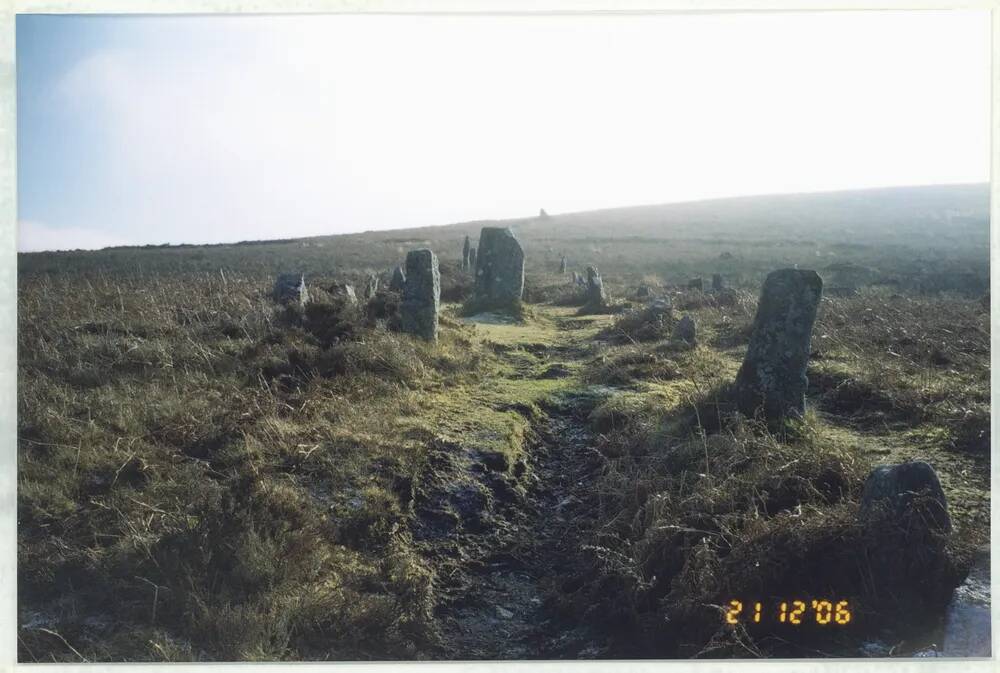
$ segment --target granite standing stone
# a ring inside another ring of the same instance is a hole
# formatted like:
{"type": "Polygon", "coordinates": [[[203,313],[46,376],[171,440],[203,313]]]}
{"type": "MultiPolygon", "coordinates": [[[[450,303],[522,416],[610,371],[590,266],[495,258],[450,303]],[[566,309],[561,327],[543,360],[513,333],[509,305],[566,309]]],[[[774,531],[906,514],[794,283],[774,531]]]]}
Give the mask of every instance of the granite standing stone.
{"type": "Polygon", "coordinates": [[[878,513],[889,516],[894,522],[907,529],[914,525],[941,532],[950,532],[951,524],[945,496],[936,472],[927,462],[915,461],[889,466],[881,466],[874,469],[866,480],[862,493],[859,519],[863,522],[869,521],[878,513]],[[918,511],[915,505],[916,499],[922,496],[924,506],[918,511]]]}
{"type": "Polygon", "coordinates": [[[672,302],[668,297],[654,299],[650,304],[649,309],[652,314],[668,317],[672,316],[673,307],[672,302]]]}
{"type": "Polygon", "coordinates": [[[304,279],[304,275],[300,274],[287,273],[283,273],[278,275],[273,291],[274,300],[280,303],[296,303],[305,304],[308,300],[308,293],[304,279]]]}
{"type": "Polygon", "coordinates": [[[524,286],[524,252],[510,228],[484,227],[480,235],[476,265],[474,298],[485,308],[499,308],[512,307],[521,300],[524,286]]]}
{"type": "Polygon", "coordinates": [[[567,260],[565,256],[562,256],[560,262],[559,273],[564,275],[567,271],[567,260]]]}
{"type": "Polygon", "coordinates": [[[822,292],[822,280],[816,272],[810,270],[784,269],[770,273],[764,283],[753,326],[748,349],[736,379],[735,388],[739,410],[751,417],[762,411],[769,424],[788,417],[800,417],[805,410],[806,370],[809,356],[812,330],[822,292]]]}
{"type": "Polygon", "coordinates": [[[370,273],[366,282],[364,295],[366,300],[372,299],[377,293],[379,285],[379,277],[374,273],[370,273]]]}
{"type": "Polygon", "coordinates": [[[400,310],[400,314],[403,331],[430,341],[437,341],[438,318],[440,303],[440,275],[436,256],[430,249],[419,249],[408,252],[406,260],[406,278],[400,310]]]}
{"type": "Polygon", "coordinates": [[[464,239],[463,250],[462,270],[466,271],[473,267],[470,266],[470,253],[471,245],[470,240],[467,234],[464,239]]]}
{"type": "Polygon", "coordinates": [[[696,324],[693,318],[689,315],[685,315],[677,322],[672,333],[672,339],[679,341],[683,341],[694,346],[696,342],[696,324]]]}
{"type": "Polygon", "coordinates": [[[591,308],[604,307],[608,304],[608,296],[605,290],[602,279],[596,267],[592,266],[588,266],[586,270],[587,274],[586,286],[587,290],[586,305],[591,308]]]}
{"type": "Polygon", "coordinates": [[[389,291],[402,292],[405,284],[405,275],[402,266],[396,266],[393,271],[389,286],[389,291]]]}
{"type": "Polygon", "coordinates": [[[338,282],[333,282],[330,287],[329,290],[332,295],[343,300],[348,304],[355,305],[358,303],[357,296],[354,287],[350,284],[338,282]]]}
{"type": "Polygon", "coordinates": [[[712,277],[712,287],[713,291],[720,291],[724,289],[724,282],[723,278],[721,274],[715,273],[712,277]]]}
{"type": "Polygon", "coordinates": [[[473,246],[474,247],[470,247],[469,256],[469,271],[474,271],[476,267],[477,257],[477,248],[473,246]]]}

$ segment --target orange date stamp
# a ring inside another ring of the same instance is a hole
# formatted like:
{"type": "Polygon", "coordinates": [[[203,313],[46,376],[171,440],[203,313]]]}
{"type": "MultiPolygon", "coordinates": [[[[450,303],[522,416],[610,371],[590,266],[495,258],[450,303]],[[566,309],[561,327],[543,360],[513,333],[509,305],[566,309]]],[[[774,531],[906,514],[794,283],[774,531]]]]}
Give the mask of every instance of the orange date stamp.
{"type": "Polygon", "coordinates": [[[842,600],[835,603],[830,600],[819,599],[813,600],[808,604],[801,600],[784,601],[776,606],[770,605],[766,606],[760,602],[754,602],[748,605],[745,613],[743,601],[734,599],[730,601],[724,617],[726,623],[734,625],[747,622],[757,624],[767,621],[775,621],[781,624],[800,625],[806,622],[813,622],[820,625],[845,625],[851,623],[852,615],[848,601],[842,600]]]}

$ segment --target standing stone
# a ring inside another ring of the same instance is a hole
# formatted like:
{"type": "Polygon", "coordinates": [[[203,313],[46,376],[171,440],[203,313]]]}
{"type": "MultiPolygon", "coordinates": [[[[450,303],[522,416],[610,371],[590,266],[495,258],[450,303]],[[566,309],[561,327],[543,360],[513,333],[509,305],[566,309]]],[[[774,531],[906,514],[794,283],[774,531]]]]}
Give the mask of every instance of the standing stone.
{"type": "Polygon", "coordinates": [[[889,466],[879,466],[872,471],[864,484],[858,518],[863,522],[869,521],[878,514],[889,516],[891,521],[899,525],[902,529],[909,530],[915,525],[930,530],[950,532],[951,524],[945,496],[934,469],[927,462],[915,461],[889,466]],[[917,504],[917,498],[922,498],[919,508],[917,504]]]}
{"type": "Polygon", "coordinates": [[[683,341],[691,345],[696,344],[696,324],[692,317],[685,315],[677,322],[672,333],[672,339],[676,341],[683,341]]]}
{"type": "Polygon", "coordinates": [[[353,286],[349,284],[339,282],[335,282],[330,285],[329,291],[333,296],[344,300],[347,304],[356,305],[358,302],[355,290],[353,286]]]}
{"type": "Polygon", "coordinates": [[[464,239],[463,250],[462,270],[467,271],[471,268],[470,263],[470,253],[471,245],[470,240],[467,234],[464,239]]]}
{"type": "Polygon", "coordinates": [[[672,302],[669,298],[666,297],[662,298],[654,299],[649,306],[650,313],[654,315],[668,317],[672,316],[673,307],[672,302]]]}
{"type": "Polygon", "coordinates": [[[859,553],[864,557],[872,587],[906,613],[942,614],[961,579],[954,561],[947,550],[951,525],[946,499],[939,480],[932,467],[924,462],[907,462],[902,464],[879,466],[871,472],[864,484],[858,515],[861,536],[859,553]]]}
{"type": "Polygon", "coordinates": [[[469,271],[474,271],[476,267],[477,255],[477,247],[470,247],[469,256],[469,271]]]}
{"type": "Polygon", "coordinates": [[[405,284],[405,275],[402,266],[396,266],[393,271],[389,286],[389,291],[402,292],[405,284]]]}
{"type": "Polygon", "coordinates": [[[305,304],[308,300],[308,293],[304,279],[304,275],[300,274],[284,273],[278,275],[273,291],[274,300],[280,303],[296,303],[305,304]]]}
{"type": "Polygon", "coordinates": [[[723,278],[721,274],[717,273],[712,275],[712,289],[717,292],[724,289],[724,282],[723,278]]]}
{"type": "Polygon", "coordinates": [[[822,292],[822,280],[816,272],[810,270],[784,269],[770,273],[764,283],[755,318],[747,352],[736,379],[735,388],[739,409],[750,417],[762,409],[769,424],[785,417],[800,417],[804,412],[807,383],[806,370],[810,350],[811,334],[822,292]]]}
{"type": "Polygon", "coordinates": [[[694,289],[700,291],[704,291],[704,283],[702,278],[696,278],[689,281],[688,285],[688,289],[694,289]]]}
{"type": "Polygon", "coordinates": [[[608,302],[608,297],[603,285],[602,279],[596,267],[588,265],[586,286],[587,290],[586,305],[589,308],[601,308],[606,306],[608,302]]]}
{"type": "Polygon", "coordinates": [[[365,300],[371,300],[377,293],[379,285],[379,277],[374,273],[370,273],[367,280],[364,293],[365,300]]]}
{"type": "Polygon", "coordinates": [[[541,208],[539,212],[539,218],[544,219],[550,217],[547,213],[544,208],[541,208]]]}
{"type": "Polygon", "coordinates": [[[565,256],[562,256],[560,262],[559,273],[564,275],[567,271],[567,260],[565,256]]]}
{"type": "Polygon", "coordinates": [[[408,252],[406,260],[406,278],[400,310],[400,314],[403,331],[430,341],[437,341],[438,317],[440,302],[440,276],[437,257],[430,249],[419,249],[408,252]]]}
{"type": "Polygon", "coordinates": [[[651,293],[650,289],[648,285],[643,284],[638,287],[636,294],[637,298],[648,298],[651,293]]]}
{"type": "Polygon", "coordinates": [[[524,286],[524,252],[510,228],[484,227],[480,235],[476,265],[474,298],[484,308],[505,308],[514,306],[521,300],[524,286]]]}

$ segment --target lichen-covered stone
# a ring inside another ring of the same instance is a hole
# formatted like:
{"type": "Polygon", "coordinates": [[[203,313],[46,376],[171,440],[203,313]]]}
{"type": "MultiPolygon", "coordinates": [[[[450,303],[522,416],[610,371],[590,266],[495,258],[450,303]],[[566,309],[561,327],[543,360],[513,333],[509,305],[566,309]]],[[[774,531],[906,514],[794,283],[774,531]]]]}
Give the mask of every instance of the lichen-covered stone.
{"type": "Polygon", "coordinates": [[[369,300],[375,296],[379,287],[379,279],[378,275],[374,273],[370,273],[367,279],[365,287],[364,296],[366,300],[369,300]]]}
{"type": "Polygon", "coordinates": [[[304,279],[304,275],[292,273],[283,273],[278,275],[273,290],[273,296],[275,300],[280,303],[296,303],[305,304],[308,300],[308,293],[304,279]]]}
{"type": "Polygon", "coordinates": [[[887,516],[894,522],[905,528],[910,528],[916,525],[940,532],[950,532],[951,526],[946,499],[936,472],[927,462],[915,461],[895,465],[878,467],[871,472],[864,485],[859,513],[862,523],[880,515],[887,516]]]}
{"type": "Polygon", "coordinates": [[[589,308],[602,308],[607,306],[608,302],[608,295],[603,285],[603,281],[596,267],[592,266],[588,266],[586,270],[587,274],[586,285],[586,306],[589,308]]]}
{"type": "Polygon", "coordinates": [[[693,318],[689,315],[685,315],[677,322],[672,333],[672,339],[676,341],[682,341],[692,345],[696,344],[696,324],[693,318]]]}
{"type": "Polygon", "coordinates": [[[671,316],[673,307],[672,301],[667,297],[654,299],[649,306],[650,310],[667,316],[671,316]]]}
{"type": "Polygon", "coordinates": [[[408,252],[406,260],[406,278],[400,310],[401,323],[403,331],[431,341],[437,341],[439,306],[440,308],[440,275],[436,256],[430,249],[419,249],[408,252]]]}
{"type": "Polygon", "coordinates": [[[349,284],[340,282],[334,282],[329,286],[329,291],[334,297],[338,298],[351,305],[356,305],[358,302],[355,290],[353,286],[349,284]]]}
{"type": "Polygon", "coordinates": [[[388,290],[395,292],[402,292],[404,287],[406,278],[402,266],[396,266],[393,271],[388,290]]]}
{"type": "Polygon", "coordinates": [[[476,263],[474,298],[478,305],[484,308],[505,308],[512,307],[521,301],[524,285],[524,252],[510,228],[484,227],[481,232],[476,263]]]}
{"type": "Polygon", "coordinates": [[[736,380],[735,389],[739,409],[748,416],[754,416],[761,412],[769,424],[788,417],[800,417],[805,410],[806,370],[809,356],[812,330],[822,292],[822,281],[817,273],[811,270],[783,269],[770,273],[764,283],[753,326],[749,346],[736,380]]]}

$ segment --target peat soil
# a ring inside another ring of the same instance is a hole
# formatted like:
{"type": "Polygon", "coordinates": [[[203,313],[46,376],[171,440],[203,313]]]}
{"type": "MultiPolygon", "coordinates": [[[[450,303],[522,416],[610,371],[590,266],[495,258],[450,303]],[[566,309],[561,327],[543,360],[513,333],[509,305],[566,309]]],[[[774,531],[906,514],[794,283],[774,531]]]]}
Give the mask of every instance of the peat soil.
{"type": "Polygon", "coordinates": [[[439,614],[445,654],[448,659],[555,659],[600,657],[606,650],[603,636],[583,623],[579,623],[552,609],[550,598],[563,589],[567,578],[575,575],[581,541],[586,539],[585,529],[594,522],[594,511],[588,502],[595,492],[592,482],[601,465],[591,447],[589,433],[572,411],[574,400],[568,397],[548,408],[546,418],[536,426],[525,476],[526,487],[520,504],[502,511],[504,535],[491,536],[480,560],[466,568],[439,614]]]}
{"type": "MultiPolygon", "coordinates": [[[[591,396],[584,389],[554,393],[538,407],[511,400],[504,407],[522,414],[530,423],[522,459],[512,466],[494,454],[483,454],[474,446],[449,443],[433,447],[428,474],[419,479],[425,489],[415,494],[413,536],[435,569],[438,601],[435,614],[441,642],[433,657],[455,660],[585,659],[607,656],[607,636],[555,607],[557,595],[573,589],[564,585],[580,573],[581,548],[596,520],[596,481],[603,464],[586,421],[591,396]]],[[[549,366],[543,373],[510,355],[511,379],[546,378],[571,374],[559,368],[586,355],[576,342],[577,332],[560,345],[518,344],[520,350],[529,350],[535,363],[549,366]]],[[[502,357],[507,357],[507,348],[496,349],[502,357]]]]}

